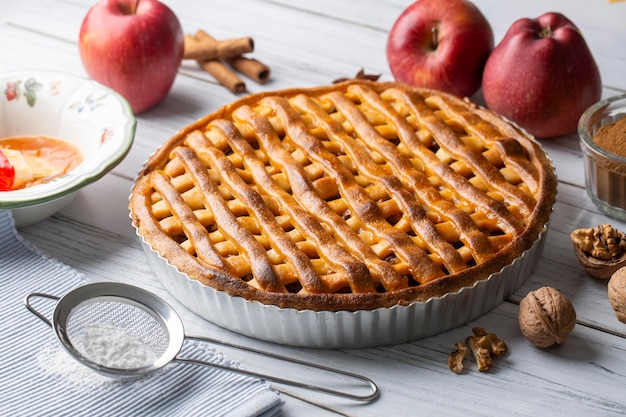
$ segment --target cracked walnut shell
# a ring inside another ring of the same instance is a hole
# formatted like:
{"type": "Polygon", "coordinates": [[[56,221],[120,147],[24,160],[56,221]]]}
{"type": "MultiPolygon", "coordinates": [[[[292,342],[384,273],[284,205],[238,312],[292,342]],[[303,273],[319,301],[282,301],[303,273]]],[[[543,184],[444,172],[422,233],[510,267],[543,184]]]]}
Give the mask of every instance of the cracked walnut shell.
{"type": "Polygon", "coordinates": [[[518,319],[521,333],[530,341],[538,347],[545,348],[565,342],[567,335],[574,329],[576,322],[576,313],[572,304],[568,298],[552,287],[543,287],[529,293],[520,302],[518,319]]]}
{"type": "Polygon", "coordinates": [[[623,323],[626,323],[626,268],[621,268],[613,274],[608,283],[608,295],[610,303],[618,320],[623,323]]]}
{"type": "Polygon", "coordinates": [[[574,250],[581,264],[587,273],[596,278],[601,279],[609,279],[614,272],[626,265],[626,235],[609,224],[604,224],[591,228],[583,228],[577,229],[571,232],[570,237],[574,245],[574,250]]]}

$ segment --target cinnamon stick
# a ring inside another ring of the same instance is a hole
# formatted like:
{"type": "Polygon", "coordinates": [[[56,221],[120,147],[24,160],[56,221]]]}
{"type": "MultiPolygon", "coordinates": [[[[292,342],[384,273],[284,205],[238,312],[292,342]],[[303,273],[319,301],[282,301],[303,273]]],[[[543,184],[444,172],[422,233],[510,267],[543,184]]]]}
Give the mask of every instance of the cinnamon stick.
{"type": "Polygon", "coordinates": [[[258,60],[241,56],[237,56],[226,61],[235,69],[258,83],[263,84],[269,80],[270,72],[270,68],[258,60]]]}
{"type": "Polygon", "coordinates": [[[240,77],[221,61],[228,63],[232,68],[261,84],[269,81],[270,68],[258,60],[242,56],[243,53],[251,52],[255,46],[252,38],[241,38],[219,41],[203,30],[199,30],[193,35],[185,35],[185,59],[195,59],[204,70],[232,92],[237,93],[246,91],[246,85],[240,77]]]}
{"type": "MultiPolygon", "coordinates": [[[[207,60],[197,60],[198,64],[208,73],[214,77],[219,82],[234,93],[246,92],[246,87],[245,82],[226,65],[218,59],[209,59],[207,60]]],[[[209,34],[199,29],[196,33],[193,39],[198,42],[203,43],[209,41],[216,41],[209,34]]]]}
{"type": "Polygon", "coordinates": [[[245,82],[226,65],[218,60],[208,60],[206,61],[198,61],[199,66],[212,76],[219,82],[234,93],[246,92],[246,87],[245,82]]]}
{"type": "Polygon", "coordinates": [[[200,30],[196,34],[195,38],[189,35],[185,35],[184,48],[184,59],[206,60],[224,58],[230,58],[238,56],[245,53],[252,52],[254,48],[254,43],[252,38],[246,37],[217,41],[205,32],[200,30]]]}

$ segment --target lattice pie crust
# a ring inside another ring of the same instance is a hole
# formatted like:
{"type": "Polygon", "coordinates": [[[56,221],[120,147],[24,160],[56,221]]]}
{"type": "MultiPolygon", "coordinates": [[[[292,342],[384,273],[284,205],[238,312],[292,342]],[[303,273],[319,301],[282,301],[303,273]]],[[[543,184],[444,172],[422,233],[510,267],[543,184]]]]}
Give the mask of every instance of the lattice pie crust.
{"type": "Polygon", "coordinates": [[[175,134],[147,161],[132,190],[130,208],[134,226],[153,249],[188,277],[228,294],[282,307],[331,311],[369,309],[425,300],[464,288],[501,270],[528,249],[546,227],[556,194],[556,179],[550,160],[534,139],[499,116],[468,101],[436,91],[410,88],[402,84],[353,81],[330,86],[254,94],[224,107],[175,134]]]}

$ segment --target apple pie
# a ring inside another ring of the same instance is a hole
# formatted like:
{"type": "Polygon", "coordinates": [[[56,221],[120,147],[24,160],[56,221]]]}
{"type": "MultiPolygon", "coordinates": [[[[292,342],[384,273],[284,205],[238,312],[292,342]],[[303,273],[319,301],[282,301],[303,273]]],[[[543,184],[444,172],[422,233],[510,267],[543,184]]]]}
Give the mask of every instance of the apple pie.
{"type": "Polygon", "coordinates": [[[151,248],[187,277],[226,294],[284,308],[321,311],[355,311],[410,304],[457,291],[502,270],[527,251],[546,229],[556,194],[556,179],[550,159],[531,136],[496,114],[469,101],[437,91],[414,88],[398,83],[355,80],[323,87],[254,94],[223,107],[178,132],[152,155],[138,176],[130,198],[131,218],[136,229],[151,248]]]}

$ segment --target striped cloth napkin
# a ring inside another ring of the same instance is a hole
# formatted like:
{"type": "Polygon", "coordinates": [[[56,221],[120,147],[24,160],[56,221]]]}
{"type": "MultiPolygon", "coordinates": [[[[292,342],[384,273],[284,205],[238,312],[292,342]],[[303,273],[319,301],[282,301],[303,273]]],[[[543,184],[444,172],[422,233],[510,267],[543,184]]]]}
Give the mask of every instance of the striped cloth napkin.
{"type": "MultiPolygon", "coordinates": [[[[0,210],[0,367],[0,416],[146,416],[150,415],[177,416],[274,416],[279,414],[282,404],[281,398],[265,381],[247,376],[208,367],[177,363],[168,364],[165,369],[140,378],[125,380],[106,377],[78,363],[61,347],[51,328],[25,308],[23,301],[27,293],[38,292],[60,295],[86,282],[83,276],[68,266],[48,257],[24,240],[16,231],[10,211],[0,210]]],[[[181,352],[183,356],[234,366],[238,365],[204,343],[187,341],[181,352]]],[[[49,317],[55,302],[50,300],[50,306],[37,304],[38,309],[49,308],[49,312],[41,311],[49,317]]]]}

